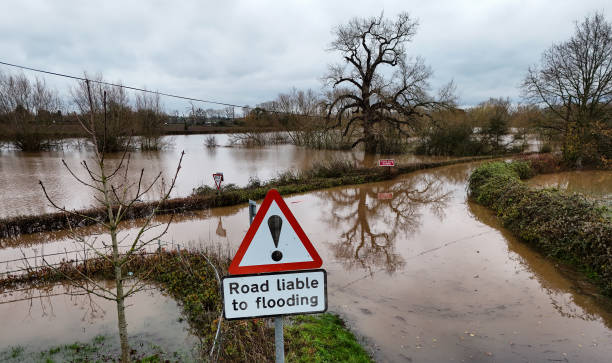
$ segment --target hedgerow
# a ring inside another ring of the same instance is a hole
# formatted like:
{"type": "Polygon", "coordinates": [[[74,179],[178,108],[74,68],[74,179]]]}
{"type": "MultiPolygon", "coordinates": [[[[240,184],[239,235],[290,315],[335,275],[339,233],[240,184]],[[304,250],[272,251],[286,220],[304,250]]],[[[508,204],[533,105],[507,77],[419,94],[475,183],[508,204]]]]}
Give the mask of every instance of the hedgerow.
{"type": "Polygon", "coordinates": [[[610,217],[610,208],[577,193],[568,193],[553,188],[531,189],[520,180],[534,176],[535,172],[529,161],[516,161],[512,162],[496,162],[483,164],[472,173],[469,180],[469,195],[478,202],[493,209],[506,227],[523,240],[531,244],[549,256],[568,262],[578,267],[600,284],[604,293],[612,296],[612,221],[610,217]]]}

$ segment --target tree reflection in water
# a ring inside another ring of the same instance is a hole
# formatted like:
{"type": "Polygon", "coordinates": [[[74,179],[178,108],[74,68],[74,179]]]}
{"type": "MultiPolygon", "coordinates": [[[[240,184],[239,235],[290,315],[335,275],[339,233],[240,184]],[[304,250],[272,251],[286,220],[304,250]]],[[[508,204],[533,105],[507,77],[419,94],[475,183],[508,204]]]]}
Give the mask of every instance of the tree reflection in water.
{"type": "Polygon", "coordinates": [[[398,236],[406,236],[417,231],[421,223],[423,209],[427,208],[441,220],[444,216],[444,209],[447,205],[450,193],[444,191],[443,182],[437,178],[423,175],[392,183],[360,186],[329,191],[326,195],[332,202],[332,217],[329,222],[335,227],[344,230],[339,241],[330,245],[336,259],[342,262],[347,270],[363,269],[372,274],[375,268],[385,270],[389,275],[406,265],[404,259],[396,250],[395,243],[398,236]],[[378,193],[392,193],[392,199],[378,199],[378,193]]]}

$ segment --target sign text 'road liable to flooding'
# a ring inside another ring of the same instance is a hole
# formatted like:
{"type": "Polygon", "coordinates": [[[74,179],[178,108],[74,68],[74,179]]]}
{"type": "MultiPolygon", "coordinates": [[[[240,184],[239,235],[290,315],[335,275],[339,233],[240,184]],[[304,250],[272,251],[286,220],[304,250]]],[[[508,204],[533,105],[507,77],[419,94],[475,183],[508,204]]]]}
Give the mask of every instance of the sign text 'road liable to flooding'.
{"type": "Polygon", "coordinates": [[[223,278],[224,317],[229,320],[256,317],[324,312],[327,308],[326,283],[326,270],[319,269],[290,272],[227,276],[223,278]]]}

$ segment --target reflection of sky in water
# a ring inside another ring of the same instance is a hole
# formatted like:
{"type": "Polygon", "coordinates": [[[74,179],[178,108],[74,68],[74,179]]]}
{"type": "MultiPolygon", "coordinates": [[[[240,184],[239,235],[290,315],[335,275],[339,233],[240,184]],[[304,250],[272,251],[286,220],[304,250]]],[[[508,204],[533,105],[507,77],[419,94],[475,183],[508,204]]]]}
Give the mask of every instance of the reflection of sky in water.
{"type": "MultiPolygon", "coordinates": [[[[167,183],[174,174],[181,152],[186,152],[173,196],[185,196],[190,194],[194,188],[203,184],[214,186],[212,174],[216,172],[224,172],[225,184],[247,185],[249,177],[257,177],[263,180],[267,180],[288,169],[305,169],[318,162],[324,162],[336,158],[352,160],[359,165],[374,166],[379,156],[365,156],[362,151],[341,151],[315,150],[289,145],[275,145],[257,148],[231,147],[204,148],[204,139],[209,135],[182,135],[169,137],[171,147],[159,152],[135,152],[130,155],[130,173],[134,180],[144,167],[145,181],[150,181],[161,171],[167,183]]],[[[62,158],[80,177],[85,177],[85,170],[78,164],[82,161],[91,159],[91,151],[68,149],[58,152],[26,153],[14,151],[0,151],[0,217],[30,214],[39,214],[46,211],[54,211],[44,197],[38,181],[43,181],[52,198],[60,205],[70,208],[81,208],[92,204],[91,190],[77,182],[62,165],[62,158]]],[[[393,157],[399,162],[412,162],[420,160],[447,159],[436,157],[416,157],[412,154],[393,157]]],[[[214,135],[219,145],[227,145],[229,134],[214,135]]],[[[119,161],[121,154],[113,154],[108,157],[109,164],[116,165],[119,161]]],[[[157,186],[148,197],[157,197],[161,194],[157,186]]]]}
{"type": "MultiPolygon", "coordinates": [[[[496,217],[487,209],[469,202],[466,197],[466,180],[475,163],[427,170],[403,176],[393,181],[329,189],[285,198],[287,204],[321,256],[328,274],[329,310],[341,313],[356,330],[379,348],[375,357],[382,361],[400,361],[410,356],[414,361],[446,361],[450,359],[514,361],[543,361],[567,358],[576,361],[606,361],[612,354],[612,310],[604,306],[579,284],[561,275],[552,263],[518,241],[500,227],[496,217]],[[393,199],[378,199],[379,193],[393,193],[393,199]]],[[[177,216],[163,240],[195,248],[214,248],[233,255],[249,226],[247,205],[239,205],[177,216]]],[[[18,246],[23,246],[26,253],[32,253],[32,248],[48,251],[62,251],[68,242],[64,231],[0,241],[16,247],[0,250],[0,261],[19,254],[18,246]]],[[[159,221],[167,220],[168,216],[160,216],[159,221]]]]}
{"type": "MultiPolygon", "coordinates": [[[[28,346],[27,350],[42,351],[51,347],[78,342],[89,343],[95,336],[102,335],[109,337],[104,345],[112,347],[115,352],[119,351],[117,339],[117,316],[115,302],[99,298],[93,295],[81,295],[82,291],[68,286],[55,285],[43,288],[36,288],[18,292],[0,294],[0,320],[2,324],[0,331],[0,352],[14,345],[28,346]],[[78,294],[72,297],[65,293],[78,294]],[[4,302],[22,300],[9,303],[4,302]]],[[[162,294],[154,288],[150,287],[134,295],[126,300],[126,312],[130,342],[134,348],[142,341],[147,347],[151,344],[159,345],[166,352],[191,352],[197,345],[198,339],[189,333],[188,324],[180,318],[180,308],[173,299],[162,294]]]]}

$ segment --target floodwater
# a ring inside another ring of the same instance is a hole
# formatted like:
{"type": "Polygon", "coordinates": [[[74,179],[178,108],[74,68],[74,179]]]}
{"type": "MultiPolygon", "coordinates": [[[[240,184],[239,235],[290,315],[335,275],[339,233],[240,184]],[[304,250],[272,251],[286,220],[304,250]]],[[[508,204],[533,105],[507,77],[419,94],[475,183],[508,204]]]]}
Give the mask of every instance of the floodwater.
{"type": "Polygon", "coordinates": [[[528,184],[535,187],[552,187],[571,192],[577,192],[596,197],[604,197],[612,195],[612,172],[608,171],[594,170],[587,170],[585,171],[573,171],[538,175],[528,180],[528,184]]]}
{"type": "MultiPolygon", "coordinates": [[[[466,194],[466,179],[477,163],[469,163],[428,170],[402,176],[392,181],[323,190],[286,198],[287,204],[321,255],[328,274],[329,310],[340,314],[373,353],[376,361],[435,361],[551,361],[608,362],[612,356],[612,307],[590,285],[559,269],[551,262],[511,236],[498,222],[489,210],[468,201],[466,194]]],[[[248,212],[246,204],[185,214],[175,219],[162,241],[172,246],[216,248],[234,253],[248,229],[248,212]]],[[[0,261],[42,252],[68,250],[75,247],[65,232],[54,232],[1,240],[0,261]]],[[[83,236],[97,231],[91,227],[80,230],[83,236]]],[[[136,229],[133,225],[122,232],[133,235],[136,229]]],[[[164,222],[168,216],[161,216],[157,222],[164,222]]]]}
{"type": "MultiPolygon", "coordinates": [[[[116,356],[120,352],[117,334],[117,316],[115,303],[96,296],[83,294],[83,291],[66,285],[51,285],[13,292],[0,292],[0,320],[2,324],[0,331],[0,352],[5,351],[11,347],[20,346],[25,348],[26,353],[38,352],[76,342],[89,343],[96,337],[101,335],[107,338],[104,343],[106,353],[110,353],[116,356]]],[[[186,321],[180,319],[180,309],[175,301],[152,286],[150,286],[126,299],[126,312],[129,334],[132,346],[142,346],[141,350],[153,352],[156,346],[169,353],[177,353],[185,357],[193,357],[199,340],[189,332],[189,327],[186,321]]],[[[106,287],[113,288],[114,284],[108,282],[106,287]]]]}
{"type": "MultiPolygon", "coordinates": [[[[154,152],[135,152],[130,154],[129,175],[133,181],[144,168],[144,180],[151,182],[160,171],[167,185],[173,176],[179,161],[181,151],[186,151],[172,196],[188,196],[194,188],[204,184],[214,188],[212,174],[216,172],[224,172],[224,184],[233,183],[242,186],[247,184],[250,177],[257,177],[262,180],[267,180],[288,169],[304,170],[317,162],[328,161],[332,159],[344,159],[354,161],[357,165],[374,166],[379,156],[366,155],[361,151],[341,151],[315,150],[289,145],[277,145],[259,148],[227,147],[230,134],[214,135],[220,147],[212,148],[204,148],[204,140],[209,135],[187,135],[166,137],[168,146],[165,150],[154,152]]],[[[84,181],[88,180],[85,170],[79,163],[87,159],[91,168],[92,152],[84,148],[68,147],[66,151],[30,153],[0,149],[0,217],[37,214],[56,211],[46,199],[39,184],[39,180],[43,182],[50,196],[57,205],[69,208],[81,208],[93,206],[92,190],[78,182],[62,164],[62,159],[84,181]]],[[[392,156],[399,162],[405,163],[426,160],[443,160],[448,158],[440,157],[416,157],[412,155],[392,156]]],[[[111,166],[118,164],[122,154],[113,154],[108,156],[107,163],[111,166]]],[[[151,190],[147,197],[158,199],[161,194],[159,184],[151,190]]]]}

